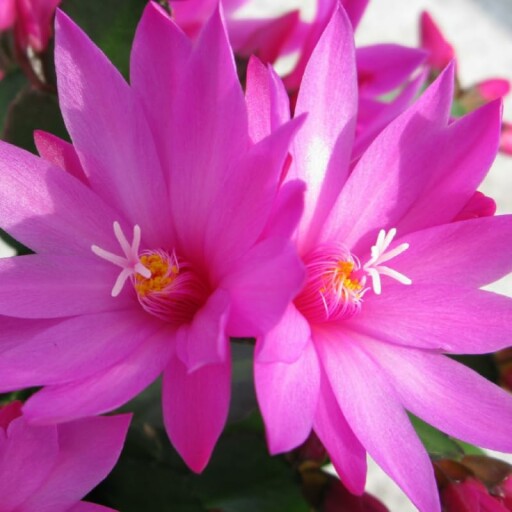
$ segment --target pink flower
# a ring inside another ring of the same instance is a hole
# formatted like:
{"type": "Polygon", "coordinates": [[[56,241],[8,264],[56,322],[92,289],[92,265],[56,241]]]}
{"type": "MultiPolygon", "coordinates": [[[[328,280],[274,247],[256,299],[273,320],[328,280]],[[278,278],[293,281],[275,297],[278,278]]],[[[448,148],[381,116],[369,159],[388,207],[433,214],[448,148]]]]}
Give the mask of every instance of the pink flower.
{"type": "Polygon", "coordinates": [[[512,155],[512,123],[504,122],[502,126],[502,130],[500,144],[500,150],[504,153],[512,155]]]}
{"type": "Polygon", "coordinates": [[[55,10],[62,0],[3,0],[0,3],[0,31],[6,30],[14,27],[17,43],[24,49],[30,46],[37,52],[41,52],[45,49],[52,34],[52,24],[55,10]]]}
{"type": "Polygon", "coordinates": [[[441,72],[455,57],[455,51],[452,45],[448,42],[435,22],[428,12],[424,11],[421,15],[420,20],[420,46],[429,53],[427,63],[435,73],[441,72]]]}
{"type": "MultiPolygon", "coordinates": [[[[364,492],[367,451],[423,512],[441,510],[431,463],[406,414],[406,409],[449,434],[496,450],[512,450],[512,397],[443,353],[487,353],[508,345],[512,326],[512,300],[478,288],[503,276],[512,269],[511,250],[512,216],[482,217],[453,222],[474,195],[496,155],[500,132],[500,102],[494,102],[451,124],[450,111],[453,89],[453,67],[448,68],[415,104],[386,127],[363,154],[350,173],[350,164],[357,112],[357,85],[354,47],[348,18],[338,9],[325,30],[307,66],[297,100],[295,115],[310,112],[293,145],[293,162],[287,178],[302,178],[307,184],[304,214],[294,238],[307,270],[307,281],[278,325],[257,341],[255,377],[259,402],[264,417],[270,450],[274,453],[287,451],[301,444],[313,429],[327,450],[345,486],[356,495],[364,492]]],[[[256,88],[251,82],[263,80],[252,70],[248,77],[248,94],[268,96],[270,123],[255,111],[252,123],[270,130],[287,120],[282,88],[269,78],[272,88],[256,88]]]]}
{"type": "Polygon", "coordinates": [[[0,270],[4,300],[0,300],[2,327],[0,338],[0,386],[5,391],[33,385],[46,386],[27,401],[24,410],[28,420],[42,424],[92,415],[115,409],[142,390],[163,372],[163,407],[166,429],[173,443],[193,471],[203,470],[226,420],[230,397],[230,337],[258,336],[274,326],[303,282],[304,270],[288,237],[302,210],[303,183],[291,182],[278,191],[289,144],[300,122],[288,124],[255,144],[248,133],[247,109],[219,12],[215,12],[194,46],[155,3],[147,7],[136,34],[131,58],[131,87],[89,39],[62,12],[57,14],[56,59],[60,105],[74,146],[40,132],[36,141],[43,160],[7,144],[0,144],[0,215],[3,227],[37,254],[0,260],[0,270]]]}
{"type": "Polygon", "coordinates": [[[22,414],[20,402],[13,402],[8,405],[0,408],[0,488],[2,512],[108,512],[112,509],[79,500],[107,476],[112,469],[120,455],[130,420],[130,415],[88,418],[61,425],[35,426],[28,423],[22,414]]]}

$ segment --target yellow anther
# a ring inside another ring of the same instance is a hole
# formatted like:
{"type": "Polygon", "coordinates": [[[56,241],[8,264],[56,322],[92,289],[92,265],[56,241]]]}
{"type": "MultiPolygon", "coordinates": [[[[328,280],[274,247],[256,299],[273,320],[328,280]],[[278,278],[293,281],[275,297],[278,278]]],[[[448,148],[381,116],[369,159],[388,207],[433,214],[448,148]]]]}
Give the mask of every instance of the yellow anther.
{"type": "Polygon", "coordinates": [[[170,285],[175,278],[179,273],[179,269],[177,265],[173,264],[165,257],[158,253],[153,253],[140,256],[140,261],[151,273],[151,278],[145,278],[139,274],[135,274],[134,286],[140,297],[145,297],[151,293],[160,292],[170,285]]]}

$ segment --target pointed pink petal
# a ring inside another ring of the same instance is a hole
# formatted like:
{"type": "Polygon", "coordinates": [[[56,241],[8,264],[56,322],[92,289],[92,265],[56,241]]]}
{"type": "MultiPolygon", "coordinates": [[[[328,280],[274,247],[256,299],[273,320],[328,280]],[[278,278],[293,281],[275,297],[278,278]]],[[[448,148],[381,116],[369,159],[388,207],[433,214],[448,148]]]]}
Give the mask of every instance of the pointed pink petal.
{"type": "Polygon", "coordinates": [[[186,368],[175,356],[164,373],[163,386],[163,407],[165,427],[173,445],[189,467],[196,473],[202,472],[209,460],[214,447],[226,421],[229,407],[231,370],[230,358],[223,364],[205,366],[189,374],[186,368]]]}
{"type": "Polygon", "coordinates": [[[228,342],[225,329],[229,313],[230,297],[225,290],[217,289],[209,298],[205,305],[196,313],[190,325],[181,326],[176,334],[176,353],[189,372],[194,371],[205,365],[223,363],[226,358],[226,349],[228,342]]]}
{"type": "MultiPolygon", "coordinates": [[[[346,11],[349,18],[354,29],[356,29],[364,13],[369,2],[369,0],[342,0],[341,2],[343,6],[346,11]]],[[[322,2],[322,0],[319,1],[322,2]]]]}
{"type": "MultiPolygon", "coordinates": [[[[498,100],[483,107],[451,124],[436,141],[436,152],[428,158],[430,179],[422,195],[414,204],[400,222],[394,224],[400,234],[453,220],[472,196],[483,180],[496,156],[499,145],[501,125],[501,102],[498,100]]],[[[415,172],[420,172],[418,163],[415,172]]]]}
{"type": "Polygon", "coordinates": [[[178,237],[191,253],[203,254],[203,235],[209,228],[210,216],[215,202],[221,197],[225,182],[231,173],[239,170],[232,167],[249,148],[249,140],[246,107],[233,56],[222,21],[220,12],[217,8],[211,18],[202,31],[187,66],[182,70],[184,87],[180,87],[173,99],[173,120],[171,129],[167,135],[167,142],[172,160],[170,167],[170,203],[178,237]]]}
{"type": "Polygon", "coordinates": [[[304,120],[303,115],[279,128],[268,137],[257,144],[240,160],[232,165],[229,174],[225,179],[222,188],[214,199],[214,204],[208,216],[204,250],[207,260],[207,265],[212,268],[217,276],[222,275],[230,270],[234,260],[246,253],[258,240],[272,212],[283,168],[285,164],[291,142],[304,120]]]}
{"type": "Polygon", "coordinates": [[[433,156],[433,135],[438,134],[447,123],[449,119],[453,88],[453,67],[450,67],[427,89],[416,103],[386,127],[373,142],[362,156],[343,189],[322,230],[321,241],[343,240],[344,244],[356,252],[363,247],[367,249],[374,240],[375,233],[384,226],[392,225],[405,214],[422,194],[430,176],[430,166],[433,156]],[[423,171],[418,168],[418,161],[422,166],[423,171]]]}
{"type": "Polygon", "coordinates": [[[451,353],[463,353],[467,354],[492,352],[509,346],[512,327],[512,299],[495,293],[447,284],[430,285],[426,284],[405,286],[398,283],[385,287],[381,296],[369,296],[363,306],[361,314],[346,323],[347,328],[353,329],[384,341],[412,347],[440,350],[451,353]]]}
{"type": "Polygon", "coordinates": [[[314,430],[325,447],[340,479],[350,492],[357,495],[363,494],[365,488],[367,468],[366,455],[365,449],[354,434],[334,396],[330,385],[324,373],[321,378],[321,389],[314,421],[314,430]]]}
{"type": "Polygon", "coordinates": [[[417,49],[394,44],[380,44],[357,48],[356,53],[359,91],[361,95],[373,97],[389,92],[403,84],[409,77],[425,60],[427,55],[424,51],[417,49]]]}
{"type": "Polygon", "coordinates": [[[319,40],[306,68],[299,92],[295,112],[295,116],[308,112],[305,124],[296,137],[293,148],[293,160],[289,176],[299,178],[305,181],[307,185],[305,208],[300,230],[305,238],[312,237],[324,220],[346,179],[354,134],[357,108],[357,89],[353,35],[349,20],[342,9],[337,9],[319,40]]]}
{"type": "MultiPolygon", "coordinates": [[[[130,67],[130,78],[131,86],[137,98],[141,101],[150,124],[164,169],[169,169],[172,164],[173,157],[168,139],[176,119],[173,113],[174,99],[181,87],[190,87],[187,83],[182,83],[185,68],[192,51],[192,43],[175,24],[164,10],[155,2],[148,2],[136,32],[131,54],[130,67]]],[[[166,172],[164,178],[170,178],[166,172]]]]}
{"type": "Polygon", "coordinates": [[[313,345],[310,341],[302,352],[301,357],[292,363],[261,363],[256,355],[255,370],[255,384],[259,405],[265,422],[267,441],[271,454],[286,452],[295,448],[306,440],[311,431],[318,398],[320,379],[319,363],[313,345]]]}
{"type": "Polygon", "coordinates": [[[264,65],[255,57],[251,57],[248,64],[246,82],[246,101],[248,113],[249,129],[249,134],[254,142],[260,141],[269,135],[273,131],[290,119],[290,109],[288,96],[281,81],[272,68],[264,65]]]}
{"type": "Polygon", "coordinates": [[[59,11],[56,18],[56,63],[60,106],[73,143],[92,188],[107,201],[125,214],[132,224],[139,224],[149,245],[158,246],[167,241],[162,239],[162,234],[167,232],[169,213],[165,182],[150,129],[141,106],[127,83],[106,57],[66,15],[59,11]]]}
{"type": "Polygon", "coordinates": [[[69,143],[61,139],[50,133],[39,130],[34,131],[34,141],[40,156],[52,164],[65,170],[85,184],[89,184],[85,175],[79,159],[73,146],[69,143]]]}
{"type": "Polygon", "coordinates": [[[110,208],[97,195],[75,178],[46,161],[16,147],[0,141],[0,211],[1,227],[16,239],[37,252],[56,252],[56,247],[61,254],[84,251],[89,255],[91,245],[95,244],[108,248],[112,245],[112,225],[115,220],[124,221],[123,215],[110,208]]]}
{"type": "Polygon", "coordinates": [[[311,332],[308,321],[304,317],[296,308],[293,303],[290,303],[278,324],[263,337],[259,340],[256,348],[255,357],[259,363],[294,363],[299,357],[303,356],[303,352],[311,339],[311,332]]]}
{"type": "Polygon", "coordinates": [[[48,476],[46,483],[23,505],[23,512],[54,512],[58,510],[66,510],[83,497],[107,476],[117,461],[121,452],[132,415],[125,414],[116,416],[87,418],[58,426],[59,455],[56,465],[48,476]]]}
{"type": "Polygon", "coordinates": [[[424,11],[421,15],[420,22],[420,44],[422,48],[429,52],[428,63],[435,71],[440,71],[452,61],[455,57],[455,52],[452,46],[444,37],[442,33],[428,12],[424,11]]]}
{"type": "Polygon", "coordinates": [[[336,399],[352,430],[371,456],[388,475],[397,483],[419,509],[431,512],[441,512],[434,474],[429,457],[411,425],[406,413],[392,384],[381,368],[343,331],[325,331],[323,334],[321,343],[317,344],[321,359],[336,399]]]}
{"type": "Polygon", "coordinates": [[[136,303],[132,295],[126,293],[114,298],[110,294],[119,270],[96,257],[91,253],[91,259],[77,256],[31,255],[0,259],[0,277],[3,293],[0,299],[0,314],[25,318],[52,318],[111,311],[133,307],[136,303]]]}
{"type": "Polygon", "coordinates": [[[230,336],[237,337],[257,336],[266,333],[277,323],[287,307],[299,291],[304,279],[304,267],[297,255],[294,246],[288,241],[276,238],[272,238],[260,242],[242,258],[233,264],[230,274],[223,279],[219,286],[229,291],[231,298],[230,318],[228,322],[227,331],[230,336]]]}
{"type": "Polygon", "coordinates": [[[46,387],[31,397],[26,403],[24,410],[26,417],[39,424],[67,421],[108,412],[121,406],[140,392],[155,380],[161,373],[168,362],[172,347],[170,330],[163,329],[148,338],[126,357],[105,370],[93,374],[83,379],[78,378],[74,381],[67,384],[46,387]]]}
{"type": "Polygon", "coordinates": [[[7,322],[3,321],[0,336],[0,350],[2,350],[0,359],[0,390],[7,391],[27,387],[65,383],[85,378],[105,369],[122,360],[135,350],[141,343],[161,327],[161,321],[152,318],[147,313],[134,310],[73,317],[59,321],[24,320],[7,322]],[[6,339],[6,348],[2,351],[6,339]]]}
{"type": "Polygon", "coordinates": [[[433,276],[438,276],[442,283],[471,287],[480,287],[495,281],[512,271],[512,255],[509,250],[512,237],[512,214],[494,217],[485,217],[447,224],[407,234],[396,242],[409,242],[409,249],[396,258],[394,268],[411,279],[414,285],[424,284],[429,286],[433,281],[433,276]]]}
{"type": "Polygon", "coordinates": [[[390,344],[369,341],[366,345],[373,355],[386,370],[405,407],[414,414],[448,434],[480,446],[501,451],[512,452],[512,440],[510,434],[510,426],[512,422],[512,397],[505,391],[461,364],[443,355],[395,346],[390,344]]]}
{"type": "Polygon", "coordinates": [[[0,491],[2,498],[2,510],[10,511],[16,509],[38,489],[48,476],[57,460],[59,449],[57,435],[57,430],[55,426],[41,427],[36,427],[28,425],[24,417],[20,416],[11,422],[7,430],[7,436],[1,445],[0,468],[0,491]]]}

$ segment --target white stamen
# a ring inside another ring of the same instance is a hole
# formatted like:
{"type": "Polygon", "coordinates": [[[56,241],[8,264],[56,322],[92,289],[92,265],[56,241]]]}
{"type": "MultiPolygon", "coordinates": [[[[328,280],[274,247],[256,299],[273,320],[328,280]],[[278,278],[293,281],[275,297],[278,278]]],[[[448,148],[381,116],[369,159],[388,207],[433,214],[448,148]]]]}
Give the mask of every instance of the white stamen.
{"type": "Polygon", "coordinates": [[[372,285],[374,293],[378,295],[382,292],[382,288],[380,275],[385,275],[405,285],[409,285],[413,282],[408,277],[388,267],[381,264],[394,258],[409,248],[409,243],[403,243],[388,252],[385,251],[390,245],[396,234],[396,229],[392,228],[387,234],[383,229],[379,232],[376,243],[371,249],[371,257],[363,267],[363,269],[372,280],[372,285]]]}
{"type": "Polygon", "coordinates": [[[135,225],[133,229],[133,239],[131,245],[125,236],[119,223],[116,221],[113,225],[114,233],[119,243],[125,257],[114,254],[95,245],[91,245],[92,252],[99,257],[123,269],[117,278],[111,293],[113,297],[118,296],[122,290],[126,281],[134,274],[137,273],[147,279],[151,277],[151,271],[144,266],[140,261],[138,253],[141,239],[141,231],[139,226],[135,225]]]}

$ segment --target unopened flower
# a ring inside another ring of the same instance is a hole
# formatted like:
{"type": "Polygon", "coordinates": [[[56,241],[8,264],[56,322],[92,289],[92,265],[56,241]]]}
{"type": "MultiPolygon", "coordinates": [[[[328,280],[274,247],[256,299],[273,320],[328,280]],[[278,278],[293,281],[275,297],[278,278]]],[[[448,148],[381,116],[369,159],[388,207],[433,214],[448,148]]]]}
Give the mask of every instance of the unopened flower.
{"type": "MultiPolygon", "coordinates": [[[[357,112],[357,86],[354,48],[348,19],[340,9],[332,18],[309,61],[298,96],[295,114],[310,113],[294,142],[289,178],[302,178],[307,184],[305,211],[295,235],[297,247],[307,269],[307,281],[279,324],[267,335],[257,340],[255,373],[258,398],[266,424],[269,447],[273,453],[286,451],[302,443],[313,429],[326,448],[345,486],[356,495],[364,491],[367,451],[398,484],[422,512],[440,511],[432,465],[406,414],[406,409],[447,433],[473,443],[504,451],[512,449],[512,397],[443,353],[488,353],[509,344],[512,325],[512,302],[509,298],[478,289],[512,270],[511,246],[512,218],[489,216],[454,222],[473,197],[496,155],[500,128],[500,103],[491,103],[456,122],[449,122],[453,87],[453,68],[448,68],[414,105],[387,126],[366,150],[352,170],[350,165],[357,112]]],[[[267,129],[287,120],[279,100],[283,96],[278,86],[262,92],[250,87],[252,76],[248,75],[248,90],[256,94],[268,94],[275,108],[267,129]]]]}
{"type": "Polygon", "coordinates": [[[122,449],[130,420],[130,415],[88,418],[60,425],[38,426],[30,425],[22,414],[20,402],[13,402],[6,406],[0,407],[0,492],[1,496],[0,511],[6,512],[114,512],[109,508],[81,501],[83,497],[106,477],[116,463],[122,449]]]}
{"type": "Polygon", "coordinates": [[[166,429],[174,445],[193,470],[203,470],[225,423],[229,405],[231,369],[229,337],[257,336],[274,326],[303,281],[304,270],[288,237],[302,209],[303,183],[289,183],[279,192],[280,179],[290,143],[299,123],[291,123],[255,144],[248,133],[246,105],[219,11],[215,12],[194,45],[153,2],[146,9],[135,38],[131,63],[131,87],[77,26],[62,13],[57,14],[56,63],[60,104],[73,145],[40,133],[36,141],[43,160],[7,144],[0,144],[0,217],[4,228],[37,254],[0,260],[3,298],[0,302],[2,321],[0,348],[0,386],[4,391],[31,386],[46,386],[27,401],[24,410],[27,418],[36,423],[63,421],[112,410],[136,395],[163,372],[163,407],[166,429]]]}

